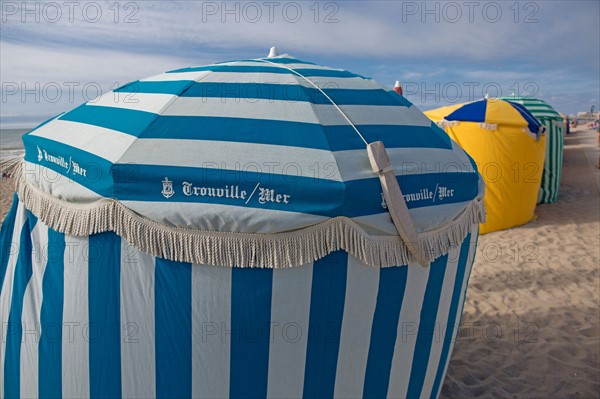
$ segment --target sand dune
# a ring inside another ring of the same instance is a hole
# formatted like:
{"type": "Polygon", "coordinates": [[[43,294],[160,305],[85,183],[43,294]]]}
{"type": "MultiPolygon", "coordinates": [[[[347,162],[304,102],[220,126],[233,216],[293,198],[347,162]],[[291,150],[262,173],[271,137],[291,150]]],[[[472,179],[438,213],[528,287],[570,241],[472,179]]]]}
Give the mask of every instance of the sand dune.
{"type": "MultiPolygon", "coordinates": [[[[598,159],[597,134],[591,131],[581,130],[566,139],[564,159],[564,172],[559,203],[537,206],[537,220],[519,228],[489,234],[481,237],[465,306],[461,335],[457,340],[442,393],[443,398],[485,397],[570,398],[600,397],[600,304],[599,300],[600,228],[600,171],[594,166],[598,159]]],[[[0,184],[0,214],[3,218],[9,208],[12,197],[13,181],[3,178],[0,184]]]]}

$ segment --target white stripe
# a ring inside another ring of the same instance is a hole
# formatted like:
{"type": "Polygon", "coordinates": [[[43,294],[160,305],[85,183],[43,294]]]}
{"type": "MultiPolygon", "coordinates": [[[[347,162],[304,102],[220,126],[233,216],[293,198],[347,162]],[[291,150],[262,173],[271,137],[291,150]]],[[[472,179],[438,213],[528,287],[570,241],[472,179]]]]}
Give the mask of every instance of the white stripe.
{"type": "Polygon", "coordinates": [[[452,330],[446,329],[449,327],[448,318],[453,294],[458,262],[460,254],[460,247],[454,247],[449,252],[447,258],[447,263],[442,287],[440,295],[440,300],[435,325],[434,335],[432,338],[432,344],[421,394],[422,397],[430,397],[433,386],[440,363],[440,359],[445,339],[445,334],[452,334],[452,330]]]}
{"type": "MultiPolygon", "coordinates": [[[[330,151],[307,148],[249,143],[202,140],[142,139],[135,142],[118,162],[121,163],[131,163],[189,167],[197,167],[228,170],[239,172],[245,171],[317,178],[341,181],[334,156],[330,151]]],[[[366,159],[367,155],[366,150],[359,150],[366,159]]]]}
{"type": "MultiPolygon", "coordinates": [[[[183,80],[210,82],[262,83],[289,84],[294,84],[298,83],[307,87],[313,87],[306,82],[304,83],[298,80],[298,76],[291,73],[285,74],[266,72],[257,73],[247,72],[194,71],[190,72],[176,72],[164,73],[148,77],[140,80],[142,82],[163,82],[183,80]]],[[[352,77],[309,76],[308,78],[320,88],[344,89],[358,89],[375,88],[379,89],[383,87],[372,79],[366,79],[360,76],[352,77]]],[[[318,65],[302,64],[284,64],[293,68],[308,69],[327,69],[318,65]]],[[[269,64],[260,62],[260,66],[268,66],[269,64]]],[[[224,64],[214,65],[217,67],[224,64]]]]}
{"type": "Polygon", "coordinates": [[[372,325],[377,299],[380,275],[380,269],[366,266],[354,257],[349,255],[348,260],[346,294],[340,340],[335,386],[334,397],[341,398],[357,398],[362,396],[369,351],[372,325]]]}
{"type": "MultiPolygon", "coordinates": [[[[369,162],[367,152],[363,149],[332,152],[325,150],[277,145],[205,140],[169,139],[140,139],[131,145],[120,159],[118,163],[136,163],[171,166],[196,167],[237,171],[247,171],[307,177],[338,181],[348,181],[375,177],[369,162]]],[[[461,159],[462,150],[458,153],[447,149],[425,148],[388,148],[388,152],[396,175],[409,175],[433,173],[474,173],[472,166],[466,157],[461,159]]]]}
{"type": "Polygon", "coordinates": [[[120,108],[142,111],[159,114],[164,107],[177,97],[177,96],[171,94],[143,93],[135,92],[135,86],[132,86],[132,92],[109,92],[98,98],[87,103],[87,105],[94,106],[100,106],[120,108]]]}
{"type": "Polygon", "coordinates": [[[57,198],[65,201],[78,203],[95,201],[104,198],[96,193],[83,186],[78,183],[43,166],[25,161],[24,164],[24,173],[26,181],[36,188],[57,198]]]}
{"type": "MultiPolygon", "coordinates": [[[[430,127],[432,122],[415,106],[407,107],[398,106],[360,105],[340,105],[340,107],[348,116],[355,125],[390,125],[430,127]]],[[[339,114],[332,105],[316,105],[318,117],[323,125],[343,125],[338,116],[339,114]]]]}
{"type": "Polygon", "coordinates": [[[397,236],[398,232],[391,218],[390,213],[382,208],[382,213],[372,215],[356,217],[352,218],[353,221],[357,223],[360,227],[364,229],[367,234],[372,235],[390,235],[397,236]]]}
{"type": "Polygon", "coordinates": [[[63,336],[62,345],[62,393],[64,398],[78,398],[89,397],[90,393],[89,374],[89,347],[88,280],[88,237],[76,237],[65,235],[64,282],[63,336]]]}
{"type": "Polygon", "coordinates": [[[458,307],[456,324],[461,320],[464,303],[466,299],[466,295],[467,285],[471,272],[473,266],[477,248],[476,246],[478,237],[479,225],[474,225],[471,229],[471,234],[469,248],[469,253],[464,275],[463,282],[461,290],[461,294],[458,307]]]}
{"type": "Polygon", "coordinates": [[[12,241],[2,245],[11,245],[7,267],[2,287],[0,293],[0,339],[0,398],[4,398],[4,372],[7,338],[7,329],[12,300],[14,279],[15,267],[17,263],[20,241],[20,237],[22,228],[27,221],[27,215],[25,207],[19,202],[15,217],[15,223],[13,232],[12,241]]]}
{"type": "Polygon", "coordinates": [[[154,297],[155,273],[154,257],[140,251],[128,244],[125,240],[121,240],[120,304],[121,326],[121,360],[122,394],[124,398],[156,397],[155,386],[155,314],[154,309],[155,301],[154,297]]]}
{"type": "Polygon", "coordinates": [[[112,162],[116,162],[127,149],[136,139],[134,136],[110,129],[87,124],[62,120],[57,120],[49,123],[30,133],[30,135],[42,137],[66,144],[106,159],[112,162]]]}
{"type": "Polygon", "coordinates": [[[250,213],[246,207],[214,204],[174,202],[169,203],[167,208],[165,202],[133,201],[122,201],[123,205],[144,216],[164,225],[188,228],[199,230],[230,232],[261,233],[273,233],[290,230],[321,222],[330,218],[329,217],[300,213],[254,208],[250,213]],[[215,215],[220,215],[216,219],[215,215]]]}
{"type": "Polygon", "coordinates": [[[472,268],[476,251],[476,246],[479,227],[476,224],[471,230],[471,238],[469,246],[469,253],[463,279],[458,307],[454,326],[453,337],[449,349],[446,364],[441,366],[444,368],[442,379],[439,385],[438,391],[434,397],[435,398],[439,397],[449,365],[454,345],[460,331],[460,327],[459,323],[462,317],[462,313],[465,297],[465,292],[467,288],[467,285],[472,268]]]}
{"type": "Polygon", "coordinates": [[[426,232],[446,225],[456,218],[466,207],[472,203],[472,201],[465,201],[465,202],[445,204],[437,204],[434,206],[423,207],[411,209],[410,213],[418,232],[426,232]]]}
{"type": "Polygon", "coordinates": [[[313,266],[311,263],[297,268],[273,270],[271,325],[267,397],[272,398],[302,398],[308,336],[313,266]]]}
{"type": "MultiPolygon", "coordinates": [[[[166,209],[164,202],[139,201],[122,201],[123,205],[141,215],[167,226],[198,229],[208,231],[216,231],[246,233],[271,233],[288,231],[326,221],[330,217],[294,212],[254,208],[249,214],[247,207],[215,204],[171,202],[166,209]],[[213,218],[217,213],[220,218],[213,218]]],[[[456,217],[469,202],[439,205],[428,207],[416,208],[409,210],[417,231],[422,232],[430,231],[434,227],[444,225],[456,217]]],[[[383,207],[381,213],[351,218],[369,234],[398,236],[397,231],[387,211],[383,207]]]]}
{"type": "MultiPolygon", "coordinates": [[[[265,60],[273,63],[277,65],[258,60],[236,61],[225,64],[218,64],[212,65],[216,67],[223,65],[228,65],[238,67],[266,67],[264,66],[273,67],[279,66],[285,70],[285,67],[293,69],[311,69],[328,71],[345,72],[344,70],[340,69],[336,69],[326,66],[312,64],[300,63],[293,63],[287,64],[281,63],[277,63],[277,58],[271,58],[273,59],[266,58],[265,60]]],[[[282,58],[288,58],[287,56],[282,58]]],[[[252,72],[246,72],[249,73],[254,73],[252,72]]]]}
{"type": "MultiPolygon", "coordinates": [[[[426,232],[447,224],[459,215],[471,201],[410,209],[409,212],[418,233],[426,232]]],[[[358,224],[369,234],[376,235],[391,235],[396,236],[398,233],[388,211],[382,208],[382,213],[351,218],[358,224]]]]}
{"type": "Polygon", "coordinates": [[[231,328],[231,290],[232,268],[193,264],[192,269],[192,398],[222,398],[229,397],[229,392],[231,328]]]}
{"type": "MultiPolygon", "coordinates": [[[[474,173],[473,167],[466,156],[464,158],[460,155],[465,153],[461,150],[455,151],[446,149],[432,148],[387,148],[386,150],[392,163],[396,176],[435,173],[474,173]]],[[[367,153],[363,148],[359,150],[354,150],[338,151],[333,153],[336,159],[342,181],[347,181],[372,178],[376,176],[373,171],[370,165],[367,153]]]]}
{"type": "MultiPolygon", "coordinates": [[[[172,116],[202,116],[236,118],[243,118],[297,122],[319,124],[328,126],[349,125],[334,105],[326,104],[313,104],[309,102],[263,99],[216,98],[210,97],[178,97],[163,111],[161,115],[172,116]]],[[[339,107],[345,112],[355,125],[389,125],[430,127],[432,122],[415,107],[358,105],[343,105],[339,107]]],[[[137,97],[141,103],[136,104],[136,108],[144,109],[144,104],[150,101],[147,94],[140,93],[137,97]]],[[[123,108],[128,108],[131,104],[121,104],[123,108]]]]}
{"type": "Polygon", "coordinates": [[[164,73],[148,77],[140,80],[140,82],[155,81],[177,81],[184,80],[195,81],[199,80],[205,76],[213,73],[210,71],[198,71],[194,72],[168,73],[164,73]]]}
{"type": "MultiPolygon", "coordinates": [[[[338,125],[347,125],[347,122],[333,104],[314,104],[310,102],[299,101],[247,98],[205,97],[178,97],[170,94],[138,93],[120,96],[120,101],[115,101],[112,91],[93,103],[87,103],[91,106],[110,106],[116,108],[136,110],[169,116],[198,116],[244,118],[298,122],[319,124],[327,126],[338,125]]],[[[427,127],[431,126],[431,121],[416,107],[372,105],[339,105],[355,125],[385,125],[418,126],[427,127]]]]}
{"type": "MultiPolygon", "coordinates": [[[[258,74],[238,72],[220,72],[203,71],[199,72],[166,73],[140,80],[143,81],[167,81],[190,80],[212,83],[249,83],[282,84],[297,84],[307,87],[314,87],[298,76],[293,74],[262,73],[258,74]]],[[[309,77],[309,79],[319,87],[323,89],[381,89],[381,86],[372,80],[359,77],[346,78],[330,77],[309,77]]]]}
{"type": "Polygon", "coordinates": [[[24,294],[22,319],[23,327],[23,332],[20,359],[20,393],[22,398],[31,398],[38,397],[38,357],[38,346],[41,334],[41,323],[40,318],[42,302],[42,283],[44,274],[48,259],[48,228],[39,220],[31,233],[32,245],[31,262],[32,260],[32,275],[24,294]]]}
{"type": "Polygon", "coordinates": [[[407,282],[402,304],[395,347],[392,362],[388,392],[388,397],[395,398],[405,398],[407,394],[409,380],[412,367],[412,363],[420,319],[420,315],[429,274],[430,268],[424,268],[417,264],[409,264],[408,269],[407,282]]]}

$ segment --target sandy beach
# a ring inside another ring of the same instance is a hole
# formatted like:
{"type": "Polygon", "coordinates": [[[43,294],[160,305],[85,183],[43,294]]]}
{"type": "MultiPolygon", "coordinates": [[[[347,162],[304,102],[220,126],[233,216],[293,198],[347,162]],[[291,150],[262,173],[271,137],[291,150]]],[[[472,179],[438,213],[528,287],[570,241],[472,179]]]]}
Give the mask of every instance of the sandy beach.
{"type": "Polygon", "coordinates": [[[534,398],[598,398],[600,390],[600,309],[599,303],[600,263],[600,208],[599,204],[600,172],[595,166],[598,161],[598,137],[595,132],[581,128],[576,133],[567,137],[565,143],[563,173],[559,203],[539,205],[536,210],[537,220],[524,226],[481,236],[465,304],[461,333],[455,345],[442,393],[443,398],[485,397],[534,398]]]}
{"type": "MultiPolygon", "coordinates": [[[[442,393],[443,398],[485,397],[536,398],[583,398],[598,397],[600,390],[600,309],[599,301],[600,227],[600,171],[594,166],[598,159],[597,133],[581,128],[565,140],[564,169],[559,203],[537,206],[537,220],[521,227],[481,236],[465,305],[461,334],[457,340],[442,393]]],[[[10,179],[1,179],[0,213],[3,218],[9,208],[14,184],[10,179]]]]}
{"type": "Polygon", "coordinates": [[[0,178],[0,220],[3,221],[10,208],[12,202],[14,190],[14,180],[10,178],[0,178]]]}

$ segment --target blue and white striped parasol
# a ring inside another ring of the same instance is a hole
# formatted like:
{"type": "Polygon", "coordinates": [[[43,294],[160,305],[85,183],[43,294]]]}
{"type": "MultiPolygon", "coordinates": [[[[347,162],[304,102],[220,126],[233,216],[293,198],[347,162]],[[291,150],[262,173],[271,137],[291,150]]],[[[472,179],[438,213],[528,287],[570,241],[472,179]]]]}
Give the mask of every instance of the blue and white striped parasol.
{"type": "Polygon", "coordinates": [[[402,96],[362,76],[297,60],[287,55],[175,70],[126,85],[47,122],[25,135],[26,159],[3,165],[15,175],[17,196],[0,232],[0,397],[241,397],[264,398],[331,397],[438,397],[457,333],[477,243],[478,225],[483,219],[482,182],[471,158],[402,96]]]}
{"type": "MultiPolygon", "coordinates": [[[[448,138],[446,134],[403,97],[369,79],[347,71],[313,64],[285,55],[266,58],[228,62],[205,66],[179,69],[127,84],[40,125],[24,137],[26,177],[31,185],[54,198],[74,204],[95,204],[110,201],[144,219],[167,227],[224,233],[263,234],[282,233],[344,220],[363,236],[397,236],[398,232],[387,209],[380,180],[369,163],[367,144],[381,141],[387,150],[416,233],[439,231],[465,212],[482,193],[477,171],[471,158],[448,138]],[[44,176],[56,173],[61,177],[50,180],[44,176]]],[[[130,240],[159,256],[173,255],[176,249],[147,248],[147,238],[129,236],[130,240]]],[[[101,223],[99,215],[95,226],[79,226],[83,230],[114,230],[119,228],[101,223]]],[[[193,258],[186,261],[215,260],[193,258]]],[[[188,257],[178,252],[176,258],[188,257]]]]}

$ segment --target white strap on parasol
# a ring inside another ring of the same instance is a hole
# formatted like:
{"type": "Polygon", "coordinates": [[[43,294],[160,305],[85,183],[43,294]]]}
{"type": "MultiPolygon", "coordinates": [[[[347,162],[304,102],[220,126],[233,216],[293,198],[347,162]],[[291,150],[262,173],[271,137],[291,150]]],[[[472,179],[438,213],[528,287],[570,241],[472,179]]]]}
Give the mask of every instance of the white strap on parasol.
{"type": "Polygon", "coordinates": [[[368,144],[367,149],[370,163],[373,170],[379,177],[387,207],[397,231],[415,260],[422,266],[428,266],[429,262],[425,258],[422,251],[414,224],[411,217],[386,150],[382,142],[378,141],[368,144]]]}
{"type": "Polygon", "coordinates": [[[351,126],[366,145],[370,163],[373,170],[379,177],[384,197],[390,214],[395,227],[406,246],[413,259],[421,265],[427,267],[429,263],[424,254],[419,243],[417,232],[409,212],[388,155],[383,143],[380,140],[369,144],[354,124],[338,105],[319,87],[309,79],[295,70],[284,65],[278,64],[265,59],[260,60],[281,68],[285,68],[306,81],[321,92],[331,103],[351,126]]]}

